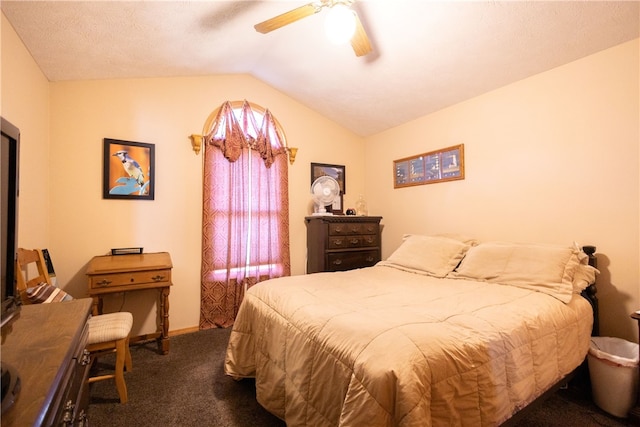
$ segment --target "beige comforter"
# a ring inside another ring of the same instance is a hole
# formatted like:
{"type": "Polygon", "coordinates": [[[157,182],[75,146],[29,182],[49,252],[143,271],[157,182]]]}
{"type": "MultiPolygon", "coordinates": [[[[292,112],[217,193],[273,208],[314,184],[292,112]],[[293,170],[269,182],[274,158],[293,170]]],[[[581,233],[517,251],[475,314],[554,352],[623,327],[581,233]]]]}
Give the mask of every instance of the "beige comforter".
{"type": "Polygon", "coordinates": [[[231,334],[224,372],[235,377],[256,377],[257,401],[269,411],[286,421],[288,426],[366,426],[499,425],[579,365],[587,355],[593,318],[591,306],[577,294],[567,305],[546,294],[510,286],[451,279],[438,279],[383,266],[357,270],[289,277],[259,283],[247,292],[231,334]]]}

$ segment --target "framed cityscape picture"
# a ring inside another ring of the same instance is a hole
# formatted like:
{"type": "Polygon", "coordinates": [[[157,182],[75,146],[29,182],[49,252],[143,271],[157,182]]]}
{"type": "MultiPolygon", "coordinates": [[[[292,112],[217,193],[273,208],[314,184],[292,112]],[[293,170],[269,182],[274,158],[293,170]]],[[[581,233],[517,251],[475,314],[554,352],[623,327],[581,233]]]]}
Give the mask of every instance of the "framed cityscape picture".
{"type": "Polygon", "coordinates": [[[440,182],[464,179],[464,144],[453,146],[396,160],[393,161],[394,184],[394,188],[399,188],[411,186],[428,184],[440,182]]]}

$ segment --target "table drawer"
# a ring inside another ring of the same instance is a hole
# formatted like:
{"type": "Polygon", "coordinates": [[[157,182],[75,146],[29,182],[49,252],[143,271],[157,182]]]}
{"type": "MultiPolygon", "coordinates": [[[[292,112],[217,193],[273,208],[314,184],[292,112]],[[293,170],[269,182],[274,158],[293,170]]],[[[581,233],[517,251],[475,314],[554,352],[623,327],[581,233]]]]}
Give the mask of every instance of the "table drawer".
{"type": "Polygon", "coordinates": [[[380,259],[379,251],[375,250],[369,251],[334,252],[333,253],[327,253],[328,261],[327,271],[342,271],[357,268],[367,267],[375,265],[380,259]]]}
{"type": "Polygon", "coordinates": [[[90,276],[90,285],[91,289],[98,289],[125,286],[132,286],[150,283],[171,282],[171,269],[163,269],[161,270],[156,270],[129,272],[94,275],[90,276]]]}

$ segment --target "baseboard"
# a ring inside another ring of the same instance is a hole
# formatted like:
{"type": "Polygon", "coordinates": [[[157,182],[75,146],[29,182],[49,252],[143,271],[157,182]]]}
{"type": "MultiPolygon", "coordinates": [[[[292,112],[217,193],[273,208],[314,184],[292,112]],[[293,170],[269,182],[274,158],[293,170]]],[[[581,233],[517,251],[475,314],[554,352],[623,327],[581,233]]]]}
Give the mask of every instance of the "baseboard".
{"type": "Polygon", "coordinates": [[[196,332],[200,330],[198,326],[197,326],[186,328],[182,329],[174,330],[169,331],[169,337],[185,334],[190,333],[196,332]]]}
{"type": "MultiPolygon", "coordinates": [[[[152,333],[144,334],[138,336],[130,337],[130,344],[134,344],[152,341],[153,340],[157,340],[161,336],[160,332],[156,332],[152,333]]],[[[194,326],[192,327],[169,331],[168,336],[171,337],[191,333],[197,332],[200,330],[198,326],[194,326]]]]}

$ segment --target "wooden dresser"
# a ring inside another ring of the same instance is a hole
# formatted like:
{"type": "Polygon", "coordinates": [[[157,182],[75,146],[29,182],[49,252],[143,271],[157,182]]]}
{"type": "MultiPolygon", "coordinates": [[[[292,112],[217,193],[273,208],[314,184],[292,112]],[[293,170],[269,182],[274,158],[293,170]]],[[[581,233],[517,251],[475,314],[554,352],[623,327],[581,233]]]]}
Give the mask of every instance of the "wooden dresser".
{"type": "Polygon", "coordinates": [[[90,366],[89,359],[83,357],[88,335],[87,321],[90,316],[92,299],[86,298],[63,302],[22,306],[19,316],[2,330],[1,363],[14,368],[20,379],[20,389],[14,404],[2,416],[2,426],[87,426],[87,409],[89,401],[89,392],[87,380],[90,366]]]}
{"type": "Polygon", "coordinates": [[[307,229],[307,273],[312,273],[330,271],[340,271],[372,266],[381,260],[381,246],[380,223],[382,217],[372,216],[318,216],[305,217],[307,229]]]}

